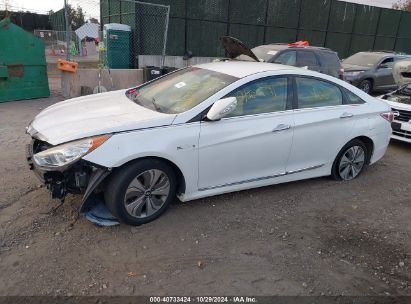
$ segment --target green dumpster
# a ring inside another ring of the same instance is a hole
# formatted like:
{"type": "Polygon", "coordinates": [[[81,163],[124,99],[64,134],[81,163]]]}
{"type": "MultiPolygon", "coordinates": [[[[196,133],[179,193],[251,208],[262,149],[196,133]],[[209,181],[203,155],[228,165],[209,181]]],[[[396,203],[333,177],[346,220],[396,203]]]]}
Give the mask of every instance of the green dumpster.
{"type": "Polygon", "coordinates": [[[45,49],[43,41],[19,27],[11,22],[8,17],[0,21],[0,102],[36,98],[46,97],[50,96],[47,73],[47,66],[45,58],[45,49]]]}
{"type": "Polygon", "coordinates": [[[106,63],[109,68],[114,69],[127,69],[131,68],[130,42],[131,36],[131,27],[127,25],[121,24],[112,23],[104,25],[103,32],[104,43],[106,48],[106,63]]]}

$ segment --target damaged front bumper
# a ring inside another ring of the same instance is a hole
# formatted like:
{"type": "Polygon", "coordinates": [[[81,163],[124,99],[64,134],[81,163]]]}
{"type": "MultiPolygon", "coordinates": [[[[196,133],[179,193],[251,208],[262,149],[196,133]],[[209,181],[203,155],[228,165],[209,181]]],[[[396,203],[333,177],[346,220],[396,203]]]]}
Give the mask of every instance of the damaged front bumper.
{"type": "Polygon", "coordinates": [[[49,171],[37,166],[33,159],[33,155],[46,149],[51,148],[49,144],[43,141],[34,138],[27,146],[27,160],[29,167],[36,175],[47,187],[50,192],[52,198],[63,200],[68,193],[83,195],[80,211],[82,213],[86,212],[89,206],[89,202],[88,199],[93,192],[95,192],[105,179],[111,172],[110,168],[103,167],[81,159],[80,160],[61,171],[49,171]]]}

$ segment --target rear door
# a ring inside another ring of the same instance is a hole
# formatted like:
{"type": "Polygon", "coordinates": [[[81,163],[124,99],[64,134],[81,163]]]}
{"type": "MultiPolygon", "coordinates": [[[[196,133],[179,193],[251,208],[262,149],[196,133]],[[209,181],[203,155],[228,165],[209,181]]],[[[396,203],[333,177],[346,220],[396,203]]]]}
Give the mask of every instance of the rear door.
{"type": "Polygon", "coordinates": [[[294,84],[295,92],[297,97],[294,114],[294,119],[295,123],[292,149],[287,167],[287,171],[292,171],[308,170],[326,165],[333,161],[341,147],[349,141],[351,131],[355,124],[356,117],[358,112],[354,105],[348,105],[345,101],[346,97],[344,91],[339,87],[331,82],[313,77],[296,76],[294,84]]]}
{"type": "Polygon", "coordinates": [[[389,57],[384,59],[383,59],[381,63],[377,66],[375,73],[375,84],[374,88],[377,89],[389,89],[394,88],[396,87],[392,72],[392,70],[394,63],[394,57],[389,57]]]}

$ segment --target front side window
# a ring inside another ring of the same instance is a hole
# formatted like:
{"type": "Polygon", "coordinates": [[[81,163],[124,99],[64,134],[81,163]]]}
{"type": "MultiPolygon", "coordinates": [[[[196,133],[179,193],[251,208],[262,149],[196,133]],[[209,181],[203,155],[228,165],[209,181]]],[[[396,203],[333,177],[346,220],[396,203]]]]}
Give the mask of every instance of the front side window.
{"type": "Polygon", "coordinates": [[[193,67],[181,70],[161,78],[139,88],[130,90],[126,93],[129,98],[140,105],[162,113],[173,114],[181,113],[191,109],[238,79],[238,78],[225,74],[201,68],[193,67]]]}
{"type": "Polygon", "coordinates": [[[268,113],[286,110],[287,104],[288,81],[287,77],[276,77],[274,78],[265,78],[245,85],[231,92],[227,97],[237,97],[237,109],[226,117],[230,117],[268,113]]]}
{"type": "Polygon", "coordinates": [[[380,66],[383,67],[388,68],[392,68],[394,64],[394,58],[386,58],[388,59],[384,59],[381,63],[380,66]]]}
{"type": "Polygon", "coordinates": [[[328,82],[312,78],[297,77],[296,82],[298,101],[298,106],[300,109],[307,108],[311,108],[331,106],[342,105],[343,103],[343,98],[341,90],[336,86],[328,82]]]}
{"type": "Polygon", "coordinates": [[[278,56],[274,61],[274,63],[277,63],[285,65],[296,66],[296,51],[287,51],[278,56]]]}

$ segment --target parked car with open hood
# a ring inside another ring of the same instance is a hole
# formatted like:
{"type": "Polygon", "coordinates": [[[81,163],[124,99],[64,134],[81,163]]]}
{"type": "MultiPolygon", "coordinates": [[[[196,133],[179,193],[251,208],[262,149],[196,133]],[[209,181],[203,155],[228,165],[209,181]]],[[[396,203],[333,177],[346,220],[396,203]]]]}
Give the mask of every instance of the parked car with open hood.
{"type": "Polygon", "coordinates": [[[379,98],[385,100],[394,112],[395,116],[392,125],[393,133],[391,138],[411,143],[411,60],[406,60],[395,63],[393,70],[394,79],[400,88],[379,98]]]}
{"type": "Polygon", "coordinates": [[[187,201],[214,195],[297,180],[330,175],[339,180],[349,181],[357,177],[367,165],[375,163],[384,155],[390,138],[392,113],[387,104],[334,77],[285,65],[251,62],[228,61],[204,64],[179,70],[134,88],[71,99],[50,106],[37,115],[26,130],[33,140],[28,149],[28,160],[31,167],[47,185],[53,197],[63,199],[67,193],[83,194],[82,212],[88,208],[88,196],[101,193],[110,212],[123,222],[136,225],[152,221],[163,213],[177,194],[180,200],[187,201]]]}
{"type": "Polygon", "coordinates": [[[257,61],[280,64],[305,68],[332,76],[338,78],[343,79],[344,73],[340,60],[337,53],[327,48],[310,46],[303,44],[275,44],[263,45],[250,49],[244,44],[236,38],[226,36],[221,38],[222,44],[226,52],[227,56],[231,59],[246,61],[257,61]]]}
{"type": "Polygon", "coordinates": [[[394,80],[392,72],[392,68],[395,62],[409,58],[411,58],[410,56],[397,54],[390,52],[359,52],[343,60],[342,65],[344,69],[346,82],[347,81],[367,93],[371,93],[374,91],[387,91],[396,89],[398,87],[394,80]]]}

